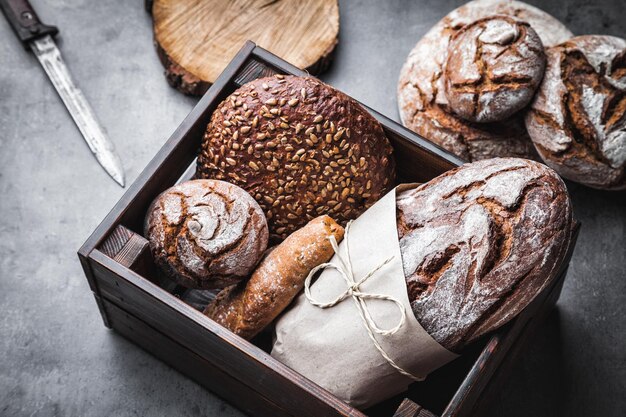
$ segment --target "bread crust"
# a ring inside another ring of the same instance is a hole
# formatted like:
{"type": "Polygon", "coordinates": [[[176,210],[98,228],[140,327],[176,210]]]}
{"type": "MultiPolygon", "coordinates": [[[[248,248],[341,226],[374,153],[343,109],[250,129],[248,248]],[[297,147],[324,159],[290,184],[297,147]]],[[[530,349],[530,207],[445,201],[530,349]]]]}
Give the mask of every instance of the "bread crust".
{"type": "Polygon", "coordinates": [[[248,281],[222,290],[214,301],[204,310],[207,316],[245,339],[251,339],[274,320],[289,304],[302,289],[307,276],[314,267],[328,261],[333,255],[333,249],[328,238],[332,235],[339,242],[343,239],[344,229],[328,216],[320,216],[292,234],[265,256],[248,281]]]}
{"type": "Polygon", "coordinates": [[[472,123],[454,115],[444,92],[443,66],[447,56],[447,50],[451,37],[469,23],[493,14],[513,16],[529,23],[539,36],[544,46],[550,46],[564,41],[574,36],[567,28],[550,15],[530,5],[516,1],[497,1],[483,0],[470,2],[451,12],[439,22],[418,42],[410,53],[401,71],[397,92],[400,117],[404,125],[419,134],[466,160],[471,161],[501,156],[511,156],[538,159],[525,128],[522,114],[517,114],[508,119],[492,123],[472,123]]]}
{"type": "Polygon", "coordinates": [[[207,128],[197,166],[197,177],[222,179],[233,183],[247,190],[256,200],[266,213],[272,238],[276,241],[284,238],[320,214],[329,214],[341,224],[358,216],[387,192],[394,182],[395,170],[391,146],[380,125],[364,108],[351,98],[314,78],[277,75],[256,80],[244,85],[223,102],[214,113],[207,128]]]}
{"type": "Polygon", "coordinates": [[[526,125],[537,150],[546,163],[564,177],[591,187],[603,189],[626,189],[626,40],[611,36],[587,35],[577,37],[548,49],[548,64],[545,77],[526,117],[526,125]]]}
{"type": "Polygon", "coordinates": [[[465,120],[481,123],[495,122],[507,119],[529,104],[543,76],[546,61],[543,45],[539,37],[529,24],[507,15],[493,15],[476,21],[465,26],[453,36],[448,47],[446,62],[444,66],[444,79],[445,93],[453,112],[465,120]]]}
{"type": "Polygon", "coordinates": [[[555,277],[567,251],[572,231],[572,208],[566,188],[561,178],[552,170],[539,162],[513,158],[496,158],[464,165],[448,172],[417,188],[400,193],[397,197],[397,226],[409,299],[416,318],[432,337],[449,350],[458,351],[471,342],[504,324],[517,315],[555,277]]]}
{"type": "Polygon", "coordinates": [[[210,289],[221,288],[234,284],[248,277],[264,253],[268,242],[268,229],[265,217],[260,207],[249,194],[239,187],[222,181],[212,180],[191,180],[169,188],[155,199],[148,210],[145,222],[144,233],[150,244],[150,248],[154,261],[168,276],[184,286],[192,288],[210,289]]]}

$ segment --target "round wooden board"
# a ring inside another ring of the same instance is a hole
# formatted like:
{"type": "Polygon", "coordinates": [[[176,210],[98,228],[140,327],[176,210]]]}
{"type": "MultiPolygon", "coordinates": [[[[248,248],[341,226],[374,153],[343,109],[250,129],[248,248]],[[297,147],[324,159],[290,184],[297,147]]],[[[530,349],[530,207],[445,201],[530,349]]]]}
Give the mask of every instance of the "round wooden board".
{"type": "Polygon", "coordinates": [[[155,43],[169,83],[183,93],[193,95],[203,94],[214,81],[246,41],[250,40],[298,67],[305,69],[314,74],[324,70],[330,62],[332,52],[336,46],[339,28],[338,0],[154,0],[152,8],[155,43]]]}

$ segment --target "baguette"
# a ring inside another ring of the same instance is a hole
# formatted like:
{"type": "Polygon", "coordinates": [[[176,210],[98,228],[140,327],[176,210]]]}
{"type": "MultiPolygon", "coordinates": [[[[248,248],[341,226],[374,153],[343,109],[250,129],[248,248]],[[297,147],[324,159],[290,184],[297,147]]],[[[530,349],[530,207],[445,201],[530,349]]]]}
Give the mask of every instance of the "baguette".
{"type": "Polygon", "coordinates": [[[344,229],[331,218],[325,215],[316,218],[292,234],[282,243],[266,255],[247,282],[229,287],[221,291],[213,302],[205,309],[204,314],[241,337],[250,340],[268,325],[286,308],[297,294],[302,290],[306,277],[313,268],[330,259],[334,252],[328,237],[332,235],[339,242],[343,237],[344,229]]]}

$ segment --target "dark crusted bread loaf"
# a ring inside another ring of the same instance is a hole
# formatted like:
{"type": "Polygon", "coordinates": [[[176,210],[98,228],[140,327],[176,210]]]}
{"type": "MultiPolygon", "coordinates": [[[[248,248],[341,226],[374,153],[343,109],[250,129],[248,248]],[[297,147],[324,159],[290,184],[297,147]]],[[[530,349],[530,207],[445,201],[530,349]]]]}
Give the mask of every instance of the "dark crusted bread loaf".
{"type": "Polygon", "coordinates": [[[236,283],[248,277],[264,253],[268,242],[268,230],[266,220],[260,207],[248,193],[236,186],[222,181],[210,180],[195,180],[185,182],[170,188],[158,196],[150,206],[145,220],[145,236],[149,240],[151,252],[155,262],[172,278],[184,286],[205,289],[222,288],[236,283]]]}
{"type": "Polygon", "coordinates": [[[479,19],[495,14],[510,15],[529,23],[539,36],[544,46],[550,46],[564,41],[573,36],[568,29],[550,15],[530,5],[516,1],[496,1],[483,0],[472,1],[453,11],[436,24],[416,45],[410,53],[401,71],[397,92],[400,116],[404,125],[430,140],[440,145],[464,159],[470,161],[500,156],[511,156],[537,158],[536,153],[525,129],[522,115],[518,114],[507,120],[491,123],[472,123],[454,115],[444,92],[443,66],[447,57],[447,50],[451,37],[466,25],[479,19]]]}
{"type": "Polygon", "coordinates": [[[538,35],[528,23],[506,15],[493,15],[476,21],[465,26],[453,36],[448,47],[444,73],[445,94],[454,113],[468,121],[484,123],[505,120],[529,104],[543,76],[546,61],[543,45],[538,35]]]}
{"type": "Polygon", "coordinates": [[[566,178],[597,188],[608,189],[622,189],[626,187],[626,40],[610,36],[588,35],[575,37],[566,42],[548,49],[548,64],[546,74],[531,108],[526,117],[526,125],[537,150],[546,163],[566,178]]]}
{"type": "Polygon", "coordinates": [[[545,165],[529,160],[510,158],[497,158],[464,165],[448,172],[414,189],[400,193],[397,197],[397,225],[409,299],[416,318],[432,337],[449,350],[455,351],[513,318],[535,297],[556,274],[568,248],[572,225],[572,209],[565,185],[558,175],[545,165]]]}
{"type": "Polygon", "coordinates": [[[328,216],[320,216],[292,234],[265,256],[248,281],[222,290],[214,301],[207,306],[204,313],[218,323],[245,339],[251,339],[273,321],[290,303],[303,288],[305,279],[313,268],[327,261],[333,256],[334,252],[329,238],[332,234],[339,243],[343,238],[344,229],[328,216]]]}
{"type": "Polygon", "coordinates": [[[273,77],[258,79],[242,86],[217,108],[207,128],[197,166],[197,175],[202,178],[214,178],[229,181],[247,190],[261,206],[267,216],[271,237],[281,239],[303,226],[310,220],[322,214],[328,214],[340,223],[355,218],[387,192],[394,181],[394,165],[391,146],[380,125],[368,112],[353,99],[314,78],[277,75],[273,77]]]}

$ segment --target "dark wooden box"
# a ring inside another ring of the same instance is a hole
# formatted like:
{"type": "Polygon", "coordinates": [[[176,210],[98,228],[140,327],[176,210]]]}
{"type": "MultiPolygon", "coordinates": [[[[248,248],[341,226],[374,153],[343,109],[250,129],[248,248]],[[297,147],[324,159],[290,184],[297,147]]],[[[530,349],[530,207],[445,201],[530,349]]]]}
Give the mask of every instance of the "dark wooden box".
{"type": "MultiPolygon", "coordinates": [[[[513,322],[468,349],[460,358],[431,374],[424,382],[414,383],[407,392],[364,411],[354,409],[328,392],[271,357],[264,342],[255,339],[256,345],[240,338],[213,322],[180,298],[182,290],[160,281],[147,249],[147,241],[141,236],[144,216],[150,202],[162,191],[180,181],[191,177],[203,133],[213,111],[222,100],[247,81],[276,73],[301,75],[305,73],[249,41],[242,49],[79,251],[79,257],[105,324],[141,347],[251,415],[276,416],[432,416],[431,412],[443,416],[466,416],[479,414],[503,379],[508,367],[523,350],[525,343],[559,297],[576,238],[575,232],[566,258],[557,277],[513,322]]],[[[380,122],[394,147],[399,176],[403,181],[424,182],[462,162],[457,158],[378,113],[370,110],[380,122]]]]}

